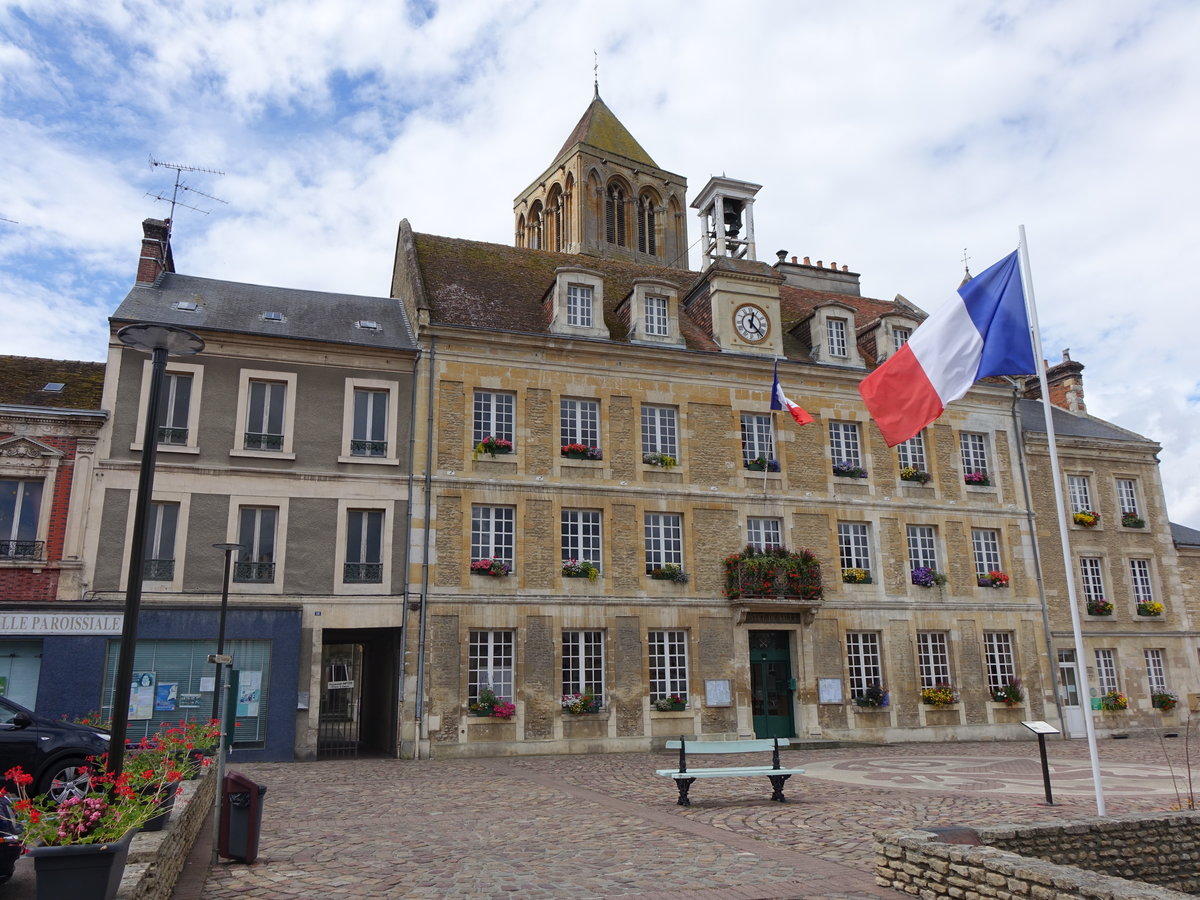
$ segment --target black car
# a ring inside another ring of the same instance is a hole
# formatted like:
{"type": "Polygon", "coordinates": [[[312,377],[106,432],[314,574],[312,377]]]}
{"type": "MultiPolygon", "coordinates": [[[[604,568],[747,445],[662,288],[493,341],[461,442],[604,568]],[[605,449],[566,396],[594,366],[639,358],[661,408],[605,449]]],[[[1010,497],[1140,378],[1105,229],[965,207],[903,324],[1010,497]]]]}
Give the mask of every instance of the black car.
{"type": "MultiPolygon", "coordinates": [[[[108,753],[110,734],[96,728],[40,715],[0,696],[0,774],[17,765],[33,777],[33,792],[50,794],[56,802],[71,796],[83,796],[91,782],[88,767],[99,768],[98,763],[89,763],[89,758],[108,753]]],[[[8,783],[6,787],[11,791],[15,790],[15,785],[8,783]]]]}

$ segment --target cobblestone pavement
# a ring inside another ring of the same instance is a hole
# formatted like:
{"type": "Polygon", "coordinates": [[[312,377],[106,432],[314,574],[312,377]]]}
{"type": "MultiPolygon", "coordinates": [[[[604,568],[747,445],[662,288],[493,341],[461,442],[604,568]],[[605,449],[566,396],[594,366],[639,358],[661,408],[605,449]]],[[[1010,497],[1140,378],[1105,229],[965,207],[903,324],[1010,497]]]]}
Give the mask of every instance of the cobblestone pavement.
{"type": "MultiPolygon", "coordinates": [[[[653,772],[675,764],[671,752],[423,761],[377,760],[258,764],[233,767],[268,786],[259,861],[251,866],[223,861],[210,870],[200,897],[223,898],[593,898],[731,900],[762,898],[894,898],[903,896],[874,884],[872,832],[925,825],[972,826],[1092,817],[1097,811],[1085,741],[1048,740],[1055,806],[1045,806],[1036,742],[914,744],[785,751],[785,765],[801,765],[808,772],[787,782],[788,804],[771,803],[766,779],[698,780],[691,790],[692,807],[678,807],[673,783],[653,772]]],[[[1183,738],[1106,740],[1099,744],[1108,813],[1166,810],[1188,802],[1183,738]]],[[[720,764],[760,764],[758,758],[727,756],[720,764]]],[[[1200,794],[1199,759],[1193,781],[1200,794]]]]}

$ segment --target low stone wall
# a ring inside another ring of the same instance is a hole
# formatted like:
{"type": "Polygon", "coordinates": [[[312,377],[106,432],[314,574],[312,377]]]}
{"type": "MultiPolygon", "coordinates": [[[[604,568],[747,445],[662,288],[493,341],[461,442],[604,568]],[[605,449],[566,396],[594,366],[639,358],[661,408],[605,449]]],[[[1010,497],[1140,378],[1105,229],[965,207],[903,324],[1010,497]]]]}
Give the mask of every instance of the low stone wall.
{"type": "Polygon", "coordinates": [[[182,783],[183,791],[176,799],[174,808],[165,828],[161,831],[139,833],[133,840],[117,900],[169,900],[186,861],[213,805],[217,781],[216,766],[212,764],[201,778],[182,783]]]}
{"type": "Polygon", "coordinates": [[[1032,898],[1036,900],[1066,900],[1072,898],[1123,900],[1185,900],[1200,894],[1200,812],[1188,811],[1173,813],[1154,813],[1030,825],[1004,825],[968,831],[980,843],[950,842],[931,831],[910,830],[875,834],[877,883],[930,900],[943,897],[964,900],[987,898],[1032,898]]]}

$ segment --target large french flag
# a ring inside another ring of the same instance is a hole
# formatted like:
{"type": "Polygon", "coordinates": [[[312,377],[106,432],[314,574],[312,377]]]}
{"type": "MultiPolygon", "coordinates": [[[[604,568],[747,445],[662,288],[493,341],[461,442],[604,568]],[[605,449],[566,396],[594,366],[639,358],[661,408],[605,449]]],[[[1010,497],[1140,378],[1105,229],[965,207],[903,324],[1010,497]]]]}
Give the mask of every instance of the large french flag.
{"type": "Polygon", "coordinates": [[[813,422],[813,418],[801,407],[785,396],[778,380],[778,362],[775,361],[774,378],[770,406],[770,410],[787,410],[798,425],[805,425],[813,422]]]}
{"type": "Polygon", "coordinates": [[[907,343],[860,384],[859,389],[867,408],[890,447],[909,439],[940,416],[947,404],[962,397],[977,380],[988,376],[1030,374],[1037,371],[1020,276],[1017,250],[958,288],[958,296],[928,317],[913,333],[907,343]]]}

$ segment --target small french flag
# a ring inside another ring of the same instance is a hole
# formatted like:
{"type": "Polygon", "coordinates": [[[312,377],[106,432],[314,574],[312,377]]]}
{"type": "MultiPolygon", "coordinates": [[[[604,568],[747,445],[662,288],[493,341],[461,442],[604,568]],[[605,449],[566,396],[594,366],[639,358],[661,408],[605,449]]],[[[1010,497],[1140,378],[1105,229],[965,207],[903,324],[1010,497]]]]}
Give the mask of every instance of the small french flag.
{"type": "Polygon", "coordinates": [[[934,312],[915,330],[908,342],[859,384],[859,390],[870,414],[890,447],[909,439],[940,416],[947,404],[964,396],[975,382],[987,376],[1032,374],[1037,371],[1019,269],[1017,250],[958,288],[958,295],[934,312]]]}
{"type": "Polygon", "coordinates": [[[805,410],[785,396],[779,383],[777,370],[778,363],[776,360],[770,407],[771,410],[781,410],[786,409],[791,415],[798,425],[805,425],[813,422],[813,418],[805,410]]]}

